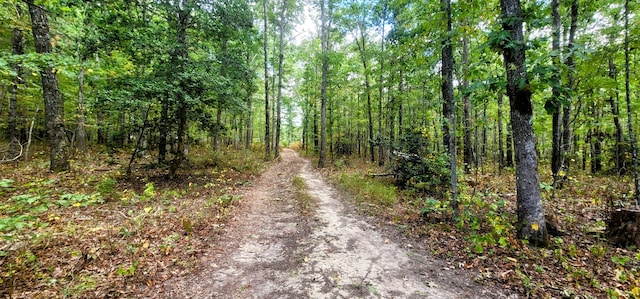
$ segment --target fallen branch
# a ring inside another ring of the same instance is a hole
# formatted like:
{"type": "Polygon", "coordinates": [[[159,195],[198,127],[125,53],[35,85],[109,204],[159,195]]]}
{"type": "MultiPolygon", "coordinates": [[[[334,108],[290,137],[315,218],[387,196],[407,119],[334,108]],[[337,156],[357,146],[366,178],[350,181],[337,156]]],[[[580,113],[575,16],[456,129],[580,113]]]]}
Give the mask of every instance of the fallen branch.
{"type": "Polygon", "coordinates": [[[393,176],[396,174],[392,173],[381,173],[379,174],[368,174],[369,177],[378,177],[393,176]]]}
{"type": "Polygon", "coordinates": [[[4,157],[0,160],[0,164],[8,163],[16,161],[22,157],[23,155],[23,145],[16,139],[14,139],[8,146],[6,151],[3,156],[4,157]],[[7,154],[8,156],[12,151],[12,146],[13,144],[17,144],[19,146],[20,150],[18,154],[15,157],[11,158],[7,158],[7,154]]]}

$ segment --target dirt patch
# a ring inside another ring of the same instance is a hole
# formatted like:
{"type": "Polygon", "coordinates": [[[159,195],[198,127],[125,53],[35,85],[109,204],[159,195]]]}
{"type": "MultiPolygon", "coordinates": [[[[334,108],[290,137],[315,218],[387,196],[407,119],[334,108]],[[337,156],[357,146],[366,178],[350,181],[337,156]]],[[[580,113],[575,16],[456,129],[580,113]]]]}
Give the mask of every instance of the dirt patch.
{"type": "Polygon", "coordinates": [[[202,271],[195,275],[175,278],[156,288],[148,298],[397,298],[493,298],[508,297],[495,290],[487,289],[473,282],[466,273],[448,268],[446,264],[425,254],[423,248],[399,242],[397,236],[387,236],[355,213],[348,200],[344,198],[318,174],[314,171],[309,161],[301,158],[292,150],[283,150],[281,161],[267,170],[255,184],[244,192],[241,210],[230,224],[228,232],[218,241],[220,245],[210,256],[206,256],[202,271]],[[307,215],[303,213],[292,182],[297,175],[303,179],[314,202],[314,213],[307,215]]]}

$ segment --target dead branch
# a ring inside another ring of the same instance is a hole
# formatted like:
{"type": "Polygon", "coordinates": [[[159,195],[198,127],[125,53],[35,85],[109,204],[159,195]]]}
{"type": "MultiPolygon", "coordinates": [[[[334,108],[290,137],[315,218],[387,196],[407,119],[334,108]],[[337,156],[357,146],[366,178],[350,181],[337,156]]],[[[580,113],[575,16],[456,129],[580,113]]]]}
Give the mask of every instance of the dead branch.
{"type": "Polygon", "coordinates": [[[368,174],[369,177],[378,177],[393,176],[396,174],[392,173],[381,173],[379,174],[368,174]]]}
{"type": "Polygon", "coordinates": [[[16,161],[22,157],[23,155],[23,145],[16,139],[14,139],[7,147],[6,151],[4,151],[2,159],[0,159],[0,164],[8,163],[16,161]],[[13,153],[12,149],[14,144],[18,145],[20,149],[19,153],[14,156],[15,157],[11,158],[7,157],[13,153]]]}

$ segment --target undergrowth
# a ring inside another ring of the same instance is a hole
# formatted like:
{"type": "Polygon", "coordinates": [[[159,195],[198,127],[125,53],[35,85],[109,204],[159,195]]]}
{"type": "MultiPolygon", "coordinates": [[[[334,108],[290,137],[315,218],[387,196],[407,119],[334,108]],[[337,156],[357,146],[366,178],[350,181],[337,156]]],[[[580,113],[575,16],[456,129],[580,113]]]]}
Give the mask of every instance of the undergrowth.
{"type": "Polygon", "coordinates": [[[263,165],[260,154],[249,151],[229,151],[214,153],[209,149],[193,149],[186,168],[178,171],[177,180],[167,180],[164,169],[151,168],[140,165],[129,179],[124,178],[122,169],[128,162],[128,154],[105,155],[92,153],[82,161],[75,161],[73,171],[57,174],[49,174],[44,155],[34,155],[41,158],[18,165],[0,165],[0,283],[0,297],[13,298],[68,298],[125,297],[193,268],[203,250],[215,246],[214,237],[222,230],[234,204],[240,199],[235,189],[251,183],[252,178],[262,170],[263,165]]]}
{"type": "Polygon", "coordinates": [[[477,283],[505,286],[527,297],[540,298],[640,298],[640,250],[634,247],[618,248],[608,243],[604,236],[604,220],[605,216],[604,197],[627,201],[630,190],[629,178],[621,179],[580,174],[575,174],[568,185],[562,190],[556,190],[557,198],[551,199],[551,190],[543,189],[545,211],[560,223],[566,235],[552,238],[551,245],[547,248],[530,247],[515,238],[515,179],[513,173],[502,175],[484,174],[462,176],[459,183],[462,212],[458,221],[453,222],[448,198],[410,189],[396,190],[391,181],[367,176],[366,173],[384,172],[380,169],[372,169],[371,165],[352,162],[350,170],[340,167],[334,168],[332,178],[342,190],[353,197],[360,208],[383,224],[392,223],[402,232],[427,248],[432,254],[460,267],[474,270],[477,283]]]}

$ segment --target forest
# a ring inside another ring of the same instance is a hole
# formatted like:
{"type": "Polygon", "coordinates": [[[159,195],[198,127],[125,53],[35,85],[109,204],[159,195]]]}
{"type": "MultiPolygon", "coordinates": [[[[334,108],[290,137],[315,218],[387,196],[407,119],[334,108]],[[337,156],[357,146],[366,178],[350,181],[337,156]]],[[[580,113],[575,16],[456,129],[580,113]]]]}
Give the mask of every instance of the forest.
{"type": "Polygon", "coordinates": [[[151,276],[160,281],[191,267],[232,212],[237,199],[234,190],[248,184],[288,146],[314,161],[316,166],[362,207],[363,213],[399,227],[409,237],[426,239],[433,244],[432,254],[478,272],[477,282],[506,285],[528,297],[601,298],[640,298],[640,184],[638,174],[639,74],[640,18],[635,0],[502,0],[498,1],[354,0],[136,0],[132,1],[0,0],[0,294],[6,297],[128,297],[151,276]]]}

